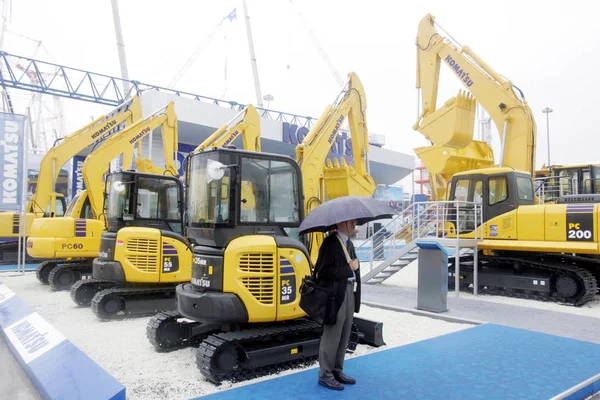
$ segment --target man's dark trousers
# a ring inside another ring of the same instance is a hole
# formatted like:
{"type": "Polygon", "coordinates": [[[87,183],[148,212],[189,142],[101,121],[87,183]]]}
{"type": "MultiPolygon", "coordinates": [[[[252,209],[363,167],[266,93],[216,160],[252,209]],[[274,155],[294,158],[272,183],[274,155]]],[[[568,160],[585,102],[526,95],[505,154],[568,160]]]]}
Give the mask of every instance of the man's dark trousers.
{"type": "Polygon", "coordinates": [[[336,323],[332,325],[325,325],[323,334],[320,342],[319,355],[320,370],[319,375],[319,379],[334,379],[333,372],[341,372],[343,369],[345,354],[350,336],[355,306],[354,301],[353,282],[348,282],[344,300],[336,316],[336,323]]]}

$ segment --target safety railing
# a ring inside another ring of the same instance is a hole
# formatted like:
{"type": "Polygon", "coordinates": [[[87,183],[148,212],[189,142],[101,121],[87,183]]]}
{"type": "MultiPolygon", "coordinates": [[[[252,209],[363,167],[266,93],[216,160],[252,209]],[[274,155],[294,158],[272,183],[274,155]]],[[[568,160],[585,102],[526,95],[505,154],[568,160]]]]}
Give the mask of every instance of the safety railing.
{"type": "Polygon", "coordinates": [[[535,194],[541,203],[556,202],[561,196],[578,194],[576,182],[573,178],[563,176],[561,177],[541,177],[535,179],[535,194]]]}
{"type": "MultiPolygon", "coordinates": [[[[372,271],[390,266],[398,260],[404,257],[417,258],[408,255],[417,248],[415,241],[420,240],[431,240],[440,242],[444,247],[453,249],[454,255],[459,255],[465,248],[476,248],[476,243],[484,237],[481,203],[461,201],[441,201],[437,202],[418,202],[410,205],[356,248],[357,253],[366,254],[361,263],[362,275],[370,275],[372,271]]],[[[457,256],[456,265],[457,270],[456,280],[459,276],[460,261],[457,256]]],[[[498,232],[490,232],[490,236],[494,236],[498,232]]]]}

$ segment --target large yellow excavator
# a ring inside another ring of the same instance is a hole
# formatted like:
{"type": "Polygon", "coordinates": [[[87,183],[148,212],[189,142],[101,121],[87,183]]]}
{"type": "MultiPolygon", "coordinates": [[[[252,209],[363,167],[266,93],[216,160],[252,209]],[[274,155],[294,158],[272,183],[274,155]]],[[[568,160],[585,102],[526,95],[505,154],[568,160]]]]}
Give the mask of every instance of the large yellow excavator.
{"type": "MultiPolygon", "coordinates": [[[[294,235],[314,197],[316,202],[339,195],[359,193],[372,194],[376,188],[372,179],[365,170],[367,153],[366,98],[358,77],[350,73],[350,80],[339,101],[322,115],[299,147],[301,158],[299,163],[287,156],[219,148],[192,152],[188,157],[186,177],[186,235],[193,244],[192,281],[176,287],[177,312],[161,312],[149,320],[146,335],[157,351],[165,351],[198,343],[197,363],[202,374],[211,381],[252,376],[279,364],[292,364],[316,358],[322,327],[306,318],[306,314],[299,306],[299,286],[303,277],[311,273],[311,256],[304,243],[294,235]],[[351,115],[350,125],[358,169],[351,165],[325,167],[325,160],[347,115],[351,115]],[[243,184],[251,188],[256,201],[255,209],[244,212],[243,207],[251,193],[244,193],[243,184]],[[324,193],[327,177],[337,184],[331,192],[324,193]],[[227,210],[229,218],[219,220],[218,208],[227,210]]],[[[381,345],[381,336],[369,332],[369,322],[355,317],[355,326],[375,345],[381,345]]]]}
{"type": "MultiPolygon", "coordinates": [[[[65,163],[86,148],[100,142],[108,136],[129,125],[141,117],[141,107],[139,98],[136,96],[108,113],[96,119],[86,126],[56,142],[43,157],[41,162],[35,191],[27,203],[25,219],[26,223],[25,236],[29,235],[34,221],[40,218],[49,217],[60,217],[64,215],[66,207],[64,196],[56,191],[56,181],[62,168],[65,163]]],[[[1,212],[0,217],[0,238],[5,239],[0,245],[0,262],[8,263],[17,262],[17,240],[19,229],[21,213],[17,212],[1,212]]]]}
{"type": "MultiPolygon", "coordinates": [[[[93,262],[93,279],[80,280],[71,287],[71,296],[74,302],[81,306],[92,305],[92,310],[99,318],[110,319],[152,314],[158,311],[175,309],[175,288],[177,284],[191,281],[192,251],[189,241],[183,236],[183,189],[181,184],[173,178],[166,176],[150,176],[127,171],[109,174],[107,178],[105,204],[107,231],[102,234],[99,256],[93,262]],[[137,202],[151,205],[148,212],[154,225],[148,225],[148,219],[126,218],[128,209],[137,202]]],[[[244,147],[247,151],[260,152],[260,116],[253,105],[248,105],[243,111],[216,131],[194,150],[196,152],[215,147],[228,147],[241,135],[244,147]]],[[[241,210],[254,209],[256,205],[254,199],[250,198],[241,210]]],[[[250,189],[243,185],[242,191],[250,189]]]]}
{"type": "MultiPolygon", "coordinates": [[[[139,120],[124,130],[108,138],[85,159],[83,166],[83,176],[93,219],[87,219],[67,217],[39,220],[32,225],[31,234],[27,242],[27,251],[31,257],[52,259],[41,264],[38,268],[38,276],[46,276],[52,290],[68,290],[78,279],[91,276],[93,259],[98,256],[101,236],[105,226],[105,215],[103,211],[104,175],[108,170],[112,160],[122,155],[124,168],[130,167],[135,145],[140,150],[139,143],[155,129],[161,127],[166,168],[162,169],[153,166],[151,161],[138,158],[134,161],[138,171],[177,176],[174,153],[177,145],[177,120],[174,110],[174,103],[170,102],[167,106],[144,119],[139,120]]],[[[142,214],[146,211],[148,204],[139,204],[130,211],[142,214]]]]}
{"type": "MultiPolygon", "coordinates": [[[[531,112],[522,95],[517,96],[513,84],[494,71],[467,47],[459,47],[436,31],[434,24],[434,16],[428,15],[420,22],[417,44],[419,78],[423,94],[423,118],[416,128],[433,142],[432,146],[415,150],[431,174],[436,174],[434,198],[440,200],[463,201],[480,204],[481,215],[475,219],[474,205],[449,209],[448,221],[460,221],[460,226],[453,222],[448,235],[473,238],[477,228],[479,238],[478,275],[478,290],[482,292],[578,305],[582,305],[593,299],[598,290],[597,281],[600,277],[599,205],[594,203],[594,195],[561,196],[557,204],[536,204],[533,186],[535,143],[535,123],[531,112]],[[502,149],[497,166],[492,166],[491,151],[481,144],[470,140],[473,129],[468,115],[474,108],[472,103],[475,99],[481,103],[493,120],[500,134],[502,149]],[[464,95],[452,100],[439,110],[434,107],[441,60],[447,64],[475,98],[464,95]],[[482,221],[481,226],[475,226],[474,220],[482,221]]],[[[474,257],[470,255],[460,258],[460,286],[464,289],[473,284],[474,257]]],[[[450,275],[455,273],[455,260],[450,264],[450,275]]]]}

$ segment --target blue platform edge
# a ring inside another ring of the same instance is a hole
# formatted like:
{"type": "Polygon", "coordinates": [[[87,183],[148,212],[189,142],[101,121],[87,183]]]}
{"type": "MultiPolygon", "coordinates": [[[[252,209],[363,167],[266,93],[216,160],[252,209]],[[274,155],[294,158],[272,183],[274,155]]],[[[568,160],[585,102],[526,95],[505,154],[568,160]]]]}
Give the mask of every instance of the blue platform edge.
{"type": "Polygon", "coordinates": [[[274,390],[278,393],[284,393],[287,400],[299,399],[326,400],[334,397],[339,400],[373,399],[466,400],[548,400],[553,399],[582,400],[600,391],[600,345],[557,336],[493,324],[485,324],[422,341],[367,354],[346,360],[343,372],[358,379],[357,385],[345,385],[345,390],[335,393],[318,385],[318,367],[203,396],[201,400],[260,400],[273,397],[274,390]]]}
{"type": "MultiPolygon", "coordinates": [[[[16,264],[8,264],[4,265],[0,265],[0,272],[18,272],[18,265],[16,264]]],[[[39,264],[25,264],[25,270],[26,272],[35,271],[37,268],[39,264]]],[[[21,268],[23,268],[23,265],[21,265],[21,268]]]]}
{"type": "Polygon", "coordinates": [[[11,351],[44,399],[107,399],[122,400],[126,398],[125,387],[61,334],[32,309],[4,284],[0,281],[0,329],[11,351]]]}

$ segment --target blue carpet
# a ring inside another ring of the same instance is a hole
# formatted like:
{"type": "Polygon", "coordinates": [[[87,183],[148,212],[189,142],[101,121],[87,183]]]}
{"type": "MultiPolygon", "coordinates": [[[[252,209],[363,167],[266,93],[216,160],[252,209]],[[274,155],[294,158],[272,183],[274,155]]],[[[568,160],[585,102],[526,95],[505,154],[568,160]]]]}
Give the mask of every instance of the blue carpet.
{"type": "MultiPolygon", "coordinates": [[[[345,391],[335,392],[317,385],[317,368],[205,396],[201,399],[244,400],[279,398],[292,399],[415,399],[448,400],[452,399],[519,400],[546,400],[600,373],[600,345],[581,341],[492,324],[488,324],[435,338],[354,358],[347,361],[344,369],[347,374],[357,379],[358,385],[346,385],[345,391]]],[[[600,382],[596,382],[570,399],[582,398],[600,390],[600,382]]]]}
{"type": "MultiPolygon", "coordinates": [[[[18,267],[15,263],[15,265],[0,265],[0,272],[8,272],[12,271],[16,272],[18,267]]],[[[25,264],[25,270],[28,271],[35,271],[37,268],[39,264],[25,264]]]]}

